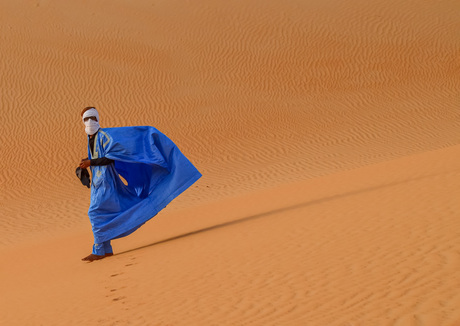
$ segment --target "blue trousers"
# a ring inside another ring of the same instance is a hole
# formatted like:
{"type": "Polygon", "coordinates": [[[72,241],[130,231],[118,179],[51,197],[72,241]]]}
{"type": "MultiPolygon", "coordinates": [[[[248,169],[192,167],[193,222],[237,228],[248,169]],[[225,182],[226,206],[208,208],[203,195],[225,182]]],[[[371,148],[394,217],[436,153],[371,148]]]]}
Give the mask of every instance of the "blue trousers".
{"type": "Polygon", "coordinates": [[[92,254],[102,256],[109,253],[113,253],[113,250],[109,240],[100,244],[96,244],[96,242],[93,246],[92,254]]]}

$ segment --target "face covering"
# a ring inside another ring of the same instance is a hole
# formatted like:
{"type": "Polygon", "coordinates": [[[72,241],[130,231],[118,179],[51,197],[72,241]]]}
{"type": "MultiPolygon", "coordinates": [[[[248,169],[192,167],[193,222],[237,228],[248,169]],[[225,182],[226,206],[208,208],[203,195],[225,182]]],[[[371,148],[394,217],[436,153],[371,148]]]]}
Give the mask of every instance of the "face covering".
{"type": "Polygon", "coordinates": [[[99,115],[96,109],[95,108],[91,108],[84,113],[82,117],[82,120],[85,125],[85,131],[88,135],[92,135],[96,133],[100,127],[99,122],[99,115]],[[88,117],[96,117],[97,121],[91,120],[93,119],[89,119],[86,121],[83,120],[86,118],[88,117]]]}
{"type": "Polygon", "coordinates": [[[84,121],[85,127],[85,131],[88,135],[92,135],[96,133],[100,127],[99,122],[95,121],[91,119],[88,119],[85,123],[84,121]]]}

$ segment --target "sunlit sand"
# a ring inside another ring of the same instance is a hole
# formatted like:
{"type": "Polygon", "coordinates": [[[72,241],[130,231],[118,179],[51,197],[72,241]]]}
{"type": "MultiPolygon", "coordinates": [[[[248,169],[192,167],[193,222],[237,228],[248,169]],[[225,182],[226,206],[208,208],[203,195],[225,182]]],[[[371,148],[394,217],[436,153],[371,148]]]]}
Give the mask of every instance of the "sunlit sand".
{"type": "Polygon", "coordinates": [[[352,325],[452,326],[460,325],[460,190],[460,101],[460,4],[455,1],[299,1],[295,0],[245,1],[14,1],[0,0],[1,142],[0,180],[2,184],[0,222],[0,325],[352,325]],[[88,218],[89,192],[75,176],[74,170],[86,153],[86,136],[80,118],[81,109],[90,105],[98,107],[102,127],[152,125],[170,137],[201,172],[202,178],[138,231],[113,243],[115,256],[85,264],[79,259],[90,253],[93,239],[88,218]]]}

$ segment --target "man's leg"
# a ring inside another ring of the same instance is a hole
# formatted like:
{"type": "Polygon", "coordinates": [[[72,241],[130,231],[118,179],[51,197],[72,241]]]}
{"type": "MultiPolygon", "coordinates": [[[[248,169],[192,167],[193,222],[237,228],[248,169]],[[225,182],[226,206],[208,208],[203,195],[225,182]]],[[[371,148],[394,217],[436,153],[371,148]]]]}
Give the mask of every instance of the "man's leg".
{"type": "Polygon", "coordinates": [[[87,261],[92,261],[102,259],[106,257],[114,255],[113,254],[113,250],[110,243],[110,240],[99,244],[95,243],[93,246],[92,254],[82,259],[82,260],[87,261]]]}
{"type": "Polygon", "coordinates": [[[111,256],[113,255],[113,251],[110,241],[110,240],[103,243],[104,247],[105,256],[108,257],[106,256],[111,256]]]}
{"type": "Polygon", "coordinates": [[[93,246],[92,254],[94,255],[101,256],[105,256],[104,243],[99,244],[95,243],[93,246]]]}

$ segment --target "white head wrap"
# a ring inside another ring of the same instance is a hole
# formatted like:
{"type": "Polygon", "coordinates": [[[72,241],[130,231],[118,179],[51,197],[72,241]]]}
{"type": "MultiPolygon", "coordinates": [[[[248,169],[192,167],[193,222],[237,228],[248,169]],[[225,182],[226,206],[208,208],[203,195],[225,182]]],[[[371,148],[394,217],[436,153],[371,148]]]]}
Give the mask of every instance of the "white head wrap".
{"type": "Polygon", "coordinates": [[[100,128],[99,119],[99,115],[96,109],[94,108],[88,109],[90,110],[85,111],[82,117],[83,122],[85,125],[85,131],[88,135],[92,135],[96,133],[99,129],[100,128]],[[88,117],[96,117],[97,121],[91,120],[93,119],[89,119],[86,121],[83,120],[86,118],[88,117]]]}
{"type": "Polygon", "coordinates": [[[87,117],[95,116],[96,117],[98,122],[99,122],[99,116],[98,111],[94,108],[92,108],[84,112],[83,117],[82,115],[82,120],[83,120],[87,117]]]}

